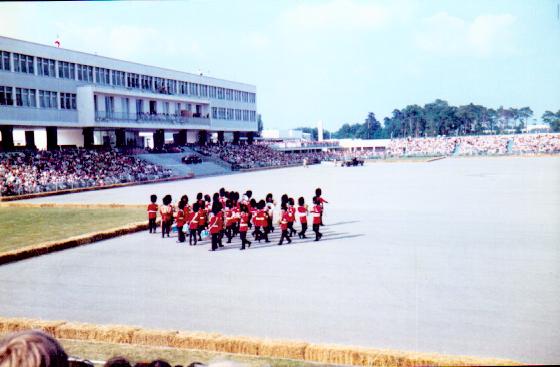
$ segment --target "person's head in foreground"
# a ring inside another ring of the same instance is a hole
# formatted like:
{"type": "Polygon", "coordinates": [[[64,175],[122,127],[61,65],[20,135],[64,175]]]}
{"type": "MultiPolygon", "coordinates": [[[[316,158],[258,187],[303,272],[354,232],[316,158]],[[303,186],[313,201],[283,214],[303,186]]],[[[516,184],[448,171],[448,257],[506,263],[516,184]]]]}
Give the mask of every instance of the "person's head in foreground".
{"type": "Polygon", "coordinates": [[[68,367],[68,356],[60,344],[52,337],[40,331],[34,330],[29,330],[8,335],[4,339],[0,341],[0,367],[68,367]]]}

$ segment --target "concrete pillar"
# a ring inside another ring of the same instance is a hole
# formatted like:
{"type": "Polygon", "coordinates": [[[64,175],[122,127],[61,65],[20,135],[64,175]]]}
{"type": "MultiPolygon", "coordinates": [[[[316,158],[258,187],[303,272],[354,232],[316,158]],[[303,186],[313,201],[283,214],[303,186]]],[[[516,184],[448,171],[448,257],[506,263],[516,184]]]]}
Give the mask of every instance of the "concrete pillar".
{"type": "Polygon", "coordinates": [[[58,136],[57,127],[46,127],[47,150],[54,150],[58,149],[58,136]]]}
{"type": "Polygon", "coordinates": [[[238,145],[239,144],[240,136],[240,132],[238,131],[234,131],[233,134],[233,139],[232,143],[235,145],[238,145]]]}
{"type": "Polygon", "coordinates": [[[28,131],[25,131],[25,136],[26,148],[29,149],[36,149],[34,131],[32,130],[28,131]]]}
{"type": "Polygon", "coordinates": [[[93,147],[94,145],[94,140],[93,131],[94,131],[92,127],[86,127],[85,129],[84,127],[82,133],[84,137],[84,148],[89,149],[93,147]]]}
{"type": "Polygon", "coordinates": [[[126,146],[126,136],[125,129],[123,128],[118,128],[120,129],[115,129],[116,142],[116,146],[117,148],[121,148],[126,146]]]}
{"type": "Polygon", "coordinates": [[[13,133],[13,126],[9,125],[2,125],[1,127],[0,125],[0,130],[2,137],[2,150],[5,151],[9,151],[13,150],[14,146],[13,133]]]}
{"type": "Polygon", "coordinates": [[[177,133],[173,135],[174,140],[174,144],[179,146],[183,146],[186,144],[187,134],[187,130],[183,129],[184,130],[181,130],[177,133]]]}
{"type": "Polygon", "coordinates": [[[154,149],[159,150],[163,148],[165,141],[164,129],[159,129],[157,130],[156,130],[153,136],[154,144],[154,149]]]}
{"type": "Polygon", "coordinates": [[[198,143],[201,145],[205,145],[207,141],[207,131],[205,130],[200,130],[199,132],[199,136],[198,143]]]}
{"type": "Polygon", "coordinates": [[[218,131],[218,142],[219,144],[223,144],[224,142],[224,131],[218,131]]]}

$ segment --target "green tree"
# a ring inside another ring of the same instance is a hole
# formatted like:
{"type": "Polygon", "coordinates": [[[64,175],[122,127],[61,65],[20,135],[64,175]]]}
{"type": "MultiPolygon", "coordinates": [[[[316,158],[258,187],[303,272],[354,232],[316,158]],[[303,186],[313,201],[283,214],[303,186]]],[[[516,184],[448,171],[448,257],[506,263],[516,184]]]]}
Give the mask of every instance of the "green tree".
{"type": "Polygon", "coordinates": [[[546,111],[542,116],[542,120],[550,126],[550,129],[554,132],[560,132],[560,110],[555,113],[550,111],[546,111]]]}

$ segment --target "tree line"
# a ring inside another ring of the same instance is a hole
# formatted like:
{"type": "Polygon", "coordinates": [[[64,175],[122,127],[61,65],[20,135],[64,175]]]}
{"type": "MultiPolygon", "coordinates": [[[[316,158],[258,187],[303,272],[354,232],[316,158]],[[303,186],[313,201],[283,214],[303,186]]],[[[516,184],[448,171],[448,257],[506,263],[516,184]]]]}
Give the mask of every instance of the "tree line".
{"type": "MultiPolygon", "coordinates": [[[[344,138],[367,139],[409,137],[422,137],[493,134],[512,133],[521,133],[527,126],[529,119],[534,115],[530,107],[516,108],[505,108],[501,106],[496,109],[474,104],[459,106],[449,105],[447,101],[438,99],[433,102],[420,106],[416,104],[393,110],[391,116],[383,119],[383,126],[377,119],[374,113],[370,112],[363,123],[343,124],[337,132],[324,131],[325,138],[344,138]]],[[[555,113],[547,110],[542,116],[542,120],[549,125],[552,131],[560,131],[560,110],[555,113]]],[[[313,139],[317,139],[317,128],[302,127],[298,129],[311,134],[313,139]]]]}

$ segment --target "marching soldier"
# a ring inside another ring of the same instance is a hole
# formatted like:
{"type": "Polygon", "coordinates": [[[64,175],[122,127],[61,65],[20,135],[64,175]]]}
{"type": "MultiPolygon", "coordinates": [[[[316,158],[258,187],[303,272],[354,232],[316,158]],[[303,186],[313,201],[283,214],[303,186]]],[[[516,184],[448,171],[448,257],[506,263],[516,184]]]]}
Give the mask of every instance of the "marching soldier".
{"type": "Polygon", "coordinates": [[[307,238],[305,234],[306,231],[308,226],[307,222],[308,208],[303,197],[299,197],[298,202],[297,215],[301,224],[301,230],[298,234],[299,238],[307,238]]]}
{"type": "Polygon", "coordinates": [[[156,204],[157,200],[157,196],[153,193],[150,197],[150,199],[151,203],[147,206],[148,221],[149,233],[156,233],[157,231],[156,221],[158,209],[158,205],[156,204]]]}

